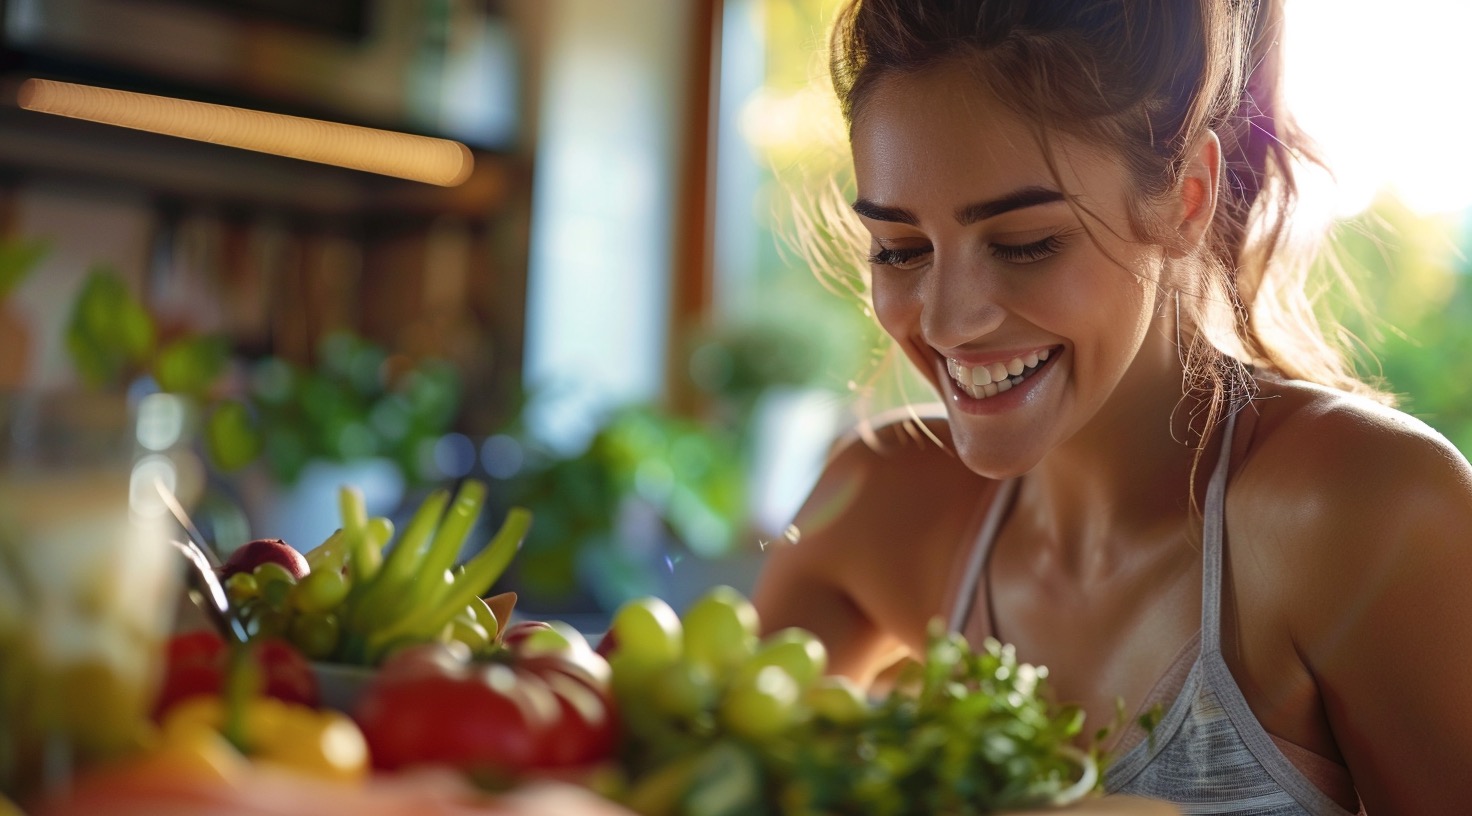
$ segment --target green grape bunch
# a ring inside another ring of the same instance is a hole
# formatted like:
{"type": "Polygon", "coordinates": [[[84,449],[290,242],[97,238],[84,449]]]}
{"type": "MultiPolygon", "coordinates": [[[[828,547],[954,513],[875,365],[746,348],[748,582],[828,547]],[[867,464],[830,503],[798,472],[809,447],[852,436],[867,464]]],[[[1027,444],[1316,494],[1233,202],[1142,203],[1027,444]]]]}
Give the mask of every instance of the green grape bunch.
{"type": "Polygon", "coordinates": [[[717,586],[692,604],[682,617],[659,598],[639,598],[618,609],[611,623],[609,661],[624,732],[620,756],[628,784],[619,799],[637,813],[742,816],[746,814],[977,814],[1060,804],[1078,799],[1098,788],[1098,757],[1074,746],[1082,730],[1082,711],[1050,702],[1044,669],[1019,662],[1012,648],[989,639],[979,651],[935,622],[923,658],[907,664],[888,693],[871,698],[845,677],[827,675],[827,650],[814,634],[794,627],[761,636],[756,610],[737,590],[717,586]]]}

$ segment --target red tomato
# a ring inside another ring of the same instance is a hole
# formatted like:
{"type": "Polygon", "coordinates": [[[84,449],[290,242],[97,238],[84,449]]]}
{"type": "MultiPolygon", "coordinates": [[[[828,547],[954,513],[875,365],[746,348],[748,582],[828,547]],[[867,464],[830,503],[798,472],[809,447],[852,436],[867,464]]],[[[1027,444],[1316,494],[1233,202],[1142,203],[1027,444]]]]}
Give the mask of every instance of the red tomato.
{"type": "Polygon", "coordinates": [[[595,649],[596,653],[606,658],[617,650],[618,646],[616,637],[610,628],[600,639],[595,649]]]}
{"type": "Polygon", "coordinates": [[[368,742],[375,767],[390,770],[420,764],[443,764],[469,771],[522,771],[540,764],[546,734],[557,714],[550,698],[540,702],[519,686],[512,668],[492,665],[480,677],[467,672],[389,676],[377,678],[365,692],[353,715],[368,742]]]}
{"type": "Polygon", "coordinates": [[[613,710],[608,697],[571,675],[554,670],[541,673],[529,672],[539,682],[544,683],[554,696],[560,709],[560,716],[554,732],[549,734],[544,752],[546,767],[579,767],[610,757],[616,746],[617,733],[613,710]]]}
{"type": "Polygon", "coordinates": [[[510,624],[500,634],[499,638],[503,646],[514,651],[521,647],[525,640],[537,632],[545,630],[550,631],[555,631],[553,626],[547,622],[536,620],[521,620],[510,624]]]}
{"type": "Polygon", "coordinates": [[[508,653],[519,672],[534,676],[551,689],[562,711],[559,726],[548,747],[548,764],[553,767],[575,767],[610,757],[616,748],[618,733],[616,708],[611,689],[611,671],[606,659],[596,653],[580,635],[568,633],[568,648],[549,651],[539,647],[526,650],[513,646],[508,653]]]}
{"type": "Polygon", "coordinates": [[[315,675],[308,660],[294,647],[286,641],[278,638],[267,638],[257,644],[255,653],[258,664],[263,668],[265,676],[264,694],[289,702],[294,702],[313,707],[319,704],[319,692],[315,675]]]}
{"type": "Polygon", "coordinates": [[[384,770],[425,763],[446,764],[463,770],[522,775],[545,769],[578,767],[610,757],[617,744],[617,723],[608,684],[606,663],[589,649],[576,650],[578,654],[543,653],[522,657],[511,651],[503,652],[503,660],[480,664],[469,663],[452,650],[437,645],[411,648],[389,658],[361,699],[354,716],[367,738],[375,765],[384,770]]]}
{"type": "Polygon", "coordinates": [[[215,632],[208,630],[200,630],[176,635],[169,639],[166,649],[170,665],[188,663],[215,663],[226,654],[226,642],[215,632]]]}
{"type": "Polygon", "coordinates": [[[424,675],[445,675],[456,676],[463,674],[471,659],[471,653],[468,647],[456,640],[449,643],[432,642],[415,644],[396,650],[383,662],[377,674],[378,678],[394,678],[424,675]]]}
{"type": "MultiPolygon", "coordinates": [[[[176,703],[193,696],[221,694],[229,664],[229,647],[216,632],[202,630],[175,635],[167,644],[165,668],[154,711],[156,719],[176,703]]],[[[289,644],[278,639],[267,639],[254,645],[255,662],[262,669],[263,693],[286,701],[315,707],[319,701],[317,683],[308,661],[289,644]]]]}

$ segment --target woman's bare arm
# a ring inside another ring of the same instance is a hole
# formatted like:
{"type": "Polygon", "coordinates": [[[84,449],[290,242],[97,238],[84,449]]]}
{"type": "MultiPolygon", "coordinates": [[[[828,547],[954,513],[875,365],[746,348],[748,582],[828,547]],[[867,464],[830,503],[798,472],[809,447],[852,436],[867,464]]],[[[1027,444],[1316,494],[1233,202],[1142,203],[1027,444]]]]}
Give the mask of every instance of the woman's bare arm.
{"type": "Polygon", "coordinates": [[[1450,444],[1422,425],[1390,412],[1332,411],[1297,429],[1291,457],[1281,462],[1285,480],[1318,477],[1303,505],[1302,539],[1287,543],[1303,553],[1295,566],[1302,592],[1289,607],[1294,640],[1319,685],[1328,720],[1369,814],[1458,812],[1465,805],[1472,776],[1472,543],[1472,467],[1450,444]]]}
{"type": "Polygon", "coordinates": [[[753,600],[766,633],[794,625],[813,631],[828,649],[830,673],[840,674],[866,684],[900,645],[892,635],[887,634],[855,598],[855,572],[866,559],[864,542],[869,538],[860,523],[864,514],[857,509],[866,488],[872,489],[871,468],[876,466],[862,450],[849,446],[832,460],[799,512],[794,525],[799,532],[797,540],[769,545],[769,557],[755,589],[753,600]]]}
{"type": "Polygon", "coordinates": [[[840,446],[797,516],[798,541],[769,545],[769,560],[753,596],[766,631],[797,625],[817,633],[830,651],[830,671],[865,682],[909,651],[923,646],[927,624],[940,611],[954,574],[954,559],[966,548],[970,524],[989,483],[965,468],[944,446],[945,428],[928,436],[903,422],[879,427],[867,440],[850,439],[840,446]]]}

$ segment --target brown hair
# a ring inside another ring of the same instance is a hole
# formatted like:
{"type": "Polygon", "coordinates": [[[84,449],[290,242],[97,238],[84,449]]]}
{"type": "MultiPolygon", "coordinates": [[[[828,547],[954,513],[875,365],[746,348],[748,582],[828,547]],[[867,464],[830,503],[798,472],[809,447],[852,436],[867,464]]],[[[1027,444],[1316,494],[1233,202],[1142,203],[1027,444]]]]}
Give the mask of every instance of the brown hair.
{"type": "Polygon", "coordinates": [[[1201,421],[1192,423],[1201,447],[1225,411],[1241,406],[1253,387],[1245,363],[1287,376],[1386,399],[1356,377],[1340,348],[1326,339],[1306,283],[1313,248],[1290,241],[1290,221],[1298,196],[1294,166],[1316,160],[1307,139],[1281,106],[1281,0],[973,0],[853,0],[840,11],[830,39],[830,71],[845,119],[852,131],[876,82],[887,75],[919,71],[948,60],[966,60],[987,90],[1034,125],[1046,150],[1048,132],[1065,133],[1112,149],[1130,171],[1138,195],[1129,215],[1139,235],[1165,242],[1170,238],[1150,223],[1144,205],[1177,190],[1188,152],[1209,129],[1221,140],[1223,162],[1217,212],[1208,236],[1206,256],[1196,259],[1196,285],[1178,288],[1183,329],[1189,332],[1186,393],[1200,397],[1201,421]],[[1230,329],[1213,343],[1209,329],[1219,325],[1230,329]]]}

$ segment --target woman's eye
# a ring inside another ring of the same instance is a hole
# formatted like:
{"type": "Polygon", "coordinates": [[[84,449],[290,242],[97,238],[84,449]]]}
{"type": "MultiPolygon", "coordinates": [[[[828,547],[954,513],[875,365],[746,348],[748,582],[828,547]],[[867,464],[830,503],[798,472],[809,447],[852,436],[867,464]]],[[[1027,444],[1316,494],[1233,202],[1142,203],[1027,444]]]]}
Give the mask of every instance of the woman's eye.
{"type": "Polygon", "coordinates": [[[868,260],[871,265],[892,267],[904,270],[917,268],[930,253],[930,248],[926,247],[919,248],[906,248],[900,249],[882,248],[870,255],[868,260]]]}
{"type": "Polygon", "coordinates": [[[1038,241],[1019,245],[1000,244],[994,243],[990,246],[994,256],[1001,260],[1013,263],[1030,263],[1044,259],[1057,253],[1063,247],[1063,242],[1058,235],[1052,235],[1038,241]]]}

